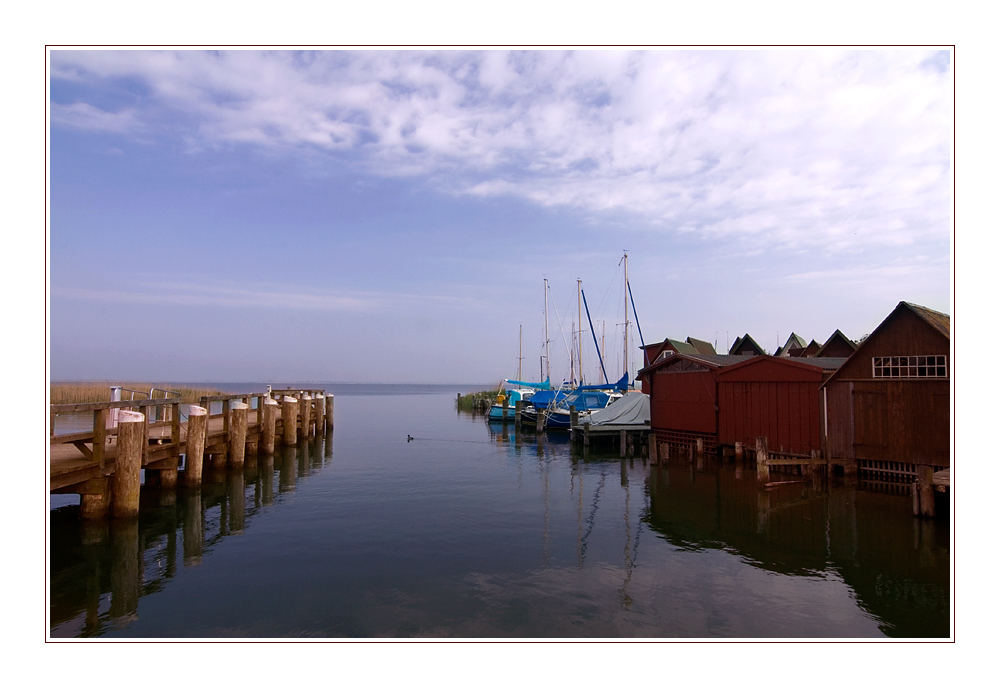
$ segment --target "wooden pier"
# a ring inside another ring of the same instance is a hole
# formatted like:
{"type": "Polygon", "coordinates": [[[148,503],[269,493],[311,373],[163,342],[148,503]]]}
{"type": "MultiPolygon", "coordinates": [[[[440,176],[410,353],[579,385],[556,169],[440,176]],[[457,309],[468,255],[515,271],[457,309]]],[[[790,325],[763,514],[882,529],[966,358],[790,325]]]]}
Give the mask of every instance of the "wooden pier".
{"type": "Polygon", "coordinates": [[[62,414],[93,413],[93,425],[89,431],[58,435],[50,434],[49,459],[50,493],[80,493],[82,518],[131,517],[138,508],[138,470],[146,470],[146,484],[167,488],[177,485],[181,456],[185,456],[184,485],[199,485],[204,464],[212,468],[241,467],[246,460],[273,454],[276,446],[295,446],[300,439],[333,430],[334,397],[319,389],[285,389],[266,393],[207,396],[191,407],[187,421],[182,418],[181,403],[176,399],[149,399],[50,406],[50,433],[54,433],[56,418],[62,414]],[[221,403],[221,414],[210,414],[211,403],[221,403]]]}
{"type": "Polygon", "coordinates": [[[617,443],[620,457],[633,456],[637,453],[645,456],[647,451],[648,437],[651,437],[649,422],[645,425],[625,424],[604,424],[593,427],[589,421],[580,422],[580,415],[574,407],[570,406],[570,427],[571,441],[588,449],[592,442],[617,443]]]}

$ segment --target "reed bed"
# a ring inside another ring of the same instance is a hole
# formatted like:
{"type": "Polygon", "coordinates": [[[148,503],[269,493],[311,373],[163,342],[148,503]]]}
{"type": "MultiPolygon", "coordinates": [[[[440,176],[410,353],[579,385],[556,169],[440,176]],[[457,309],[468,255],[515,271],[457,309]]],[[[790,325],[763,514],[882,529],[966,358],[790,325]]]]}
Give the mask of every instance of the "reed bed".
{"type": "MultiPolygon", "coordinates": [[[[103,381],[105,382],[54,382],[50,384],[50,404],[75,404],[105,402],[111,399],[111,386],[121,386],[128,389],[147,392],[154,387],[158,390],[170,390],[181,394],[180,401],[187,403],[197,403],[202,396],[218,395],[225,393],[212,388],[192,388],[169,383],[127,382],[103,381]]],[[[146,394],[135,394],[136,399],[147,398],[146,394]]],[[[162,392],[156,391],[156,398],[163,398],[162,392]]],[[[125,399],[130,398],[129,393],[123,392],[125,399]]]]}
{"type": "Polygon", "coordinates": [[[497,395],[497,390],[493,389],[462,395],[457,400],[457,405],[459,410],[468,411],[474,411],[482,401],[486,401],[488,405],[493,403],[497,395]]]}

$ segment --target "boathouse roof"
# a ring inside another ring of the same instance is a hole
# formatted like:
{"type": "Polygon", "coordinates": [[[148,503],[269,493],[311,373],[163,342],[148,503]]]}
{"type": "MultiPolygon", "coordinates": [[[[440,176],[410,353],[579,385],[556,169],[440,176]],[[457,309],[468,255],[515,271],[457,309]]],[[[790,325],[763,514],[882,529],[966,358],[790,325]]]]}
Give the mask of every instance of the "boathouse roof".
{"type": "Polygon", "coordinates": [[[686,341],[696,349],[697,353],[704,354],[714,355],[717,353],[714,347],[711,343],[691,337],[688,337],[686,341]]]}
{"type": "Polygon", "coordinates": [[[930,349],[948,345],[944,342],[950,341],[950,316],[928,308],[907,302],[901,300],[896,307],[875,329],[868,337],[861,341],[842,367],[834,376],[821,385],[826,386],[850,372],[857,375],[863,368],[866,372],[865,380],[872,377],[869,365],[861,360],[883,348],[885,340],[891,340],[889,344],[890,351],[886,355],[898,355],[903,347],[917,347],[919,351],[902,351],[902,355],[911,354],[921,355],[935,353],[930,349]],[[900,328],[906,328],[906,319],[913,323],[912,316],[916,316],[919,322],[925,323],[930,329],[920,328],[920,331],[905,331],[903,335],[899,334],[900,328]]]}
{"type": "Polygon", "coordinates": [[[785,344],[776,351],[774,355],[780,357],[788,357],[792,355],[791,351],[795,349],[803,349],[807,346],[805,340],[793,332],[792,332],[785,344]]]}
{"type": "Polygon", "coordinates": [[[830,354],[848,356],[857,349],[857,343],[851,340],[837,328],[815,355],[819,357],[830,354]]]}
{"type": "Polygon", "coordinates": [[[950,339],[950,316],[928,308],[907,302],[900,302],[900,306],[904,306],[908,308],[931,325],[946,337],[950,339]]]}
{"type": "Polygon", "coordinates": [[[750,355],[754,354],[759,355],[767,355],[763,348],[762,349],[748,333],[741,337],[738,337],[729,351],[729,355],[750,355]]]}

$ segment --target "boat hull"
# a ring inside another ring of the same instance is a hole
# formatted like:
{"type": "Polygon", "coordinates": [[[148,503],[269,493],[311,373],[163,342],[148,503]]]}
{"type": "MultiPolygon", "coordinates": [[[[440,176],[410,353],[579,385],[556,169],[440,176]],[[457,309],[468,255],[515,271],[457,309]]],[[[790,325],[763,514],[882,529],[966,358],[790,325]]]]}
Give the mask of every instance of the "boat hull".
{"type": "MultiPolygon", "coordinates": [[[[487,418],[491,422],[503,422],[504,418],[504,410],[502,406],[494,404],[489,410],[487,418]]],[[[506,410],[506,418],[507,422],[513,422],[516,418],[516,407],[508,406],[506,410]]]]}

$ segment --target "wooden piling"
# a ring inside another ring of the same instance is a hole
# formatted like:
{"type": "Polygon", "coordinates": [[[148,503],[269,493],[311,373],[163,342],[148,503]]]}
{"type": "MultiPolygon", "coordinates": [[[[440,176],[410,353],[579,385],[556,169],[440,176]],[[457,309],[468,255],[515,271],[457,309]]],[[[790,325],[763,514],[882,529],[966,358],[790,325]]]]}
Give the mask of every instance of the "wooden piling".
{"type": "Polygon", "coordinates": [[[229,450],[229,456],[228,463],[231,468],[242,468],[244,464],[246,451],[247,419],[248,405],[241,402],[233,402],[230,407],[230,429],[228,438],[229,450]]]}
{"type": "Polygon", "coordinates": [[[577,410],[575,405],[570,405],[570,427],[577,427],[579,420],[579,414],[577,410]]]}
{"type": "Polygon", "coordinates": [[[314,397],[315,417],[316,415],[315,431],[317,435],[322,435],[325,431],[325,399],[322,393],[314,397]]]}
{"type": "Polygon", "coordinates": [[[93,479],[94,487],[91,491],[81,493],[80,500],[80,517],[85,520],[96,520],[106,518],[110,509],[111,499],[111,489],[109,480],[105,478],[93,479]]]}
{"type": "Polygon", "coordinates": [[[284,446],[296,446],[297,440],[296,425],[298,400],[290,396],[283,396],[282,402],[283,442],[284,446]]]}
{"type": "Polygon", "coordinates": [[[122,411],[119,416],[116,466],[112,481],[112,515],[116,518],[133,518],[138,516],[139,506],[140,476],[145,422],[146,418],[144,414],[130,411],[122,411]]]}
{"type": "Polygon", "coordinates": [[[276,419],[278,408],[278,404],[274,399],[267,398],[263,400],[263,410],[261,433],[261,442],[259,450],[264,456],[270,456],[274,454],[275,446],[275,441],[276,419]]]}
{"type": "Polygon", "coordinates": [[[620,447],[620,457],[626,457],[626,432],[624,429],[620,431],[619,441],[620,447]]]}
{"type": "Polygon", "coordinates": [[[701,438],[696,438],[696,453],[700,455],[704,455],[704,440],[701,438]]]}
{"type": "Polygon", "coordinates": [[[734,460],[738,463],[742,462],[744,458],[744,453],[743,446],[742,442],[737,441],[735,444],[734,460]]]}
{"type": "MultiPolygon", "coordinates": [[[[172,467],[162,468],[158,471],[158,485],[161,489],[170,490],[176,487],[178,478],[177,459],[174,458],[169,461],[173,464],[172,467]]],[[[147,470],[147,476],[150,474],[147,470]]]]}
{"type": "MultiPolygon", "coordinates": [[[[228,445],[230,425],[231,420],[230,409],[231,400],[226,399],[222,401],[223,435],[228,445]]],[[[224,453],[223,458],[224,463],[226,460],[226,456],[224,453]]]]}
{"type": "Polygon", "coordinates": [[[333,429],[334,425],[334,395],[325,395],[325,401],[326,409],[325,414],[326,422],[328,431],[333,429]]]}
{"type": "Polygon", "coordinates": [[[514,419],[516,427],[520,425],[521,418],[521,414],[523,409],[524,401],[523,399],[520,399],[515,402],[515,417],[514,419]]]}
{"type": "Polygon", "coordinates": [[[757,437],[756,442],[756,455],[757,475],[758,481],[769,482],[769,467],[767,463],[768,456],[767,437],[757,437]]]}
{"type": "Polygon", "coordinates": [[[303,394],[301,397],[299,402],[300,422],[299,432],[304,437],[308,437],[310,434],[310,420],[311,416],[310,412],[311,408],[311,396],[307,394],[303,394]]]}
{"type": "Polygon", "coordinates": [[[650,462],[653,466],[658,464],[658,460],[657,443],[655,435],[650,433],[648,438],[649,446],[649,452],[650,462]]]}
{"type": "Polygon", "coordinates": [[[504,395],[502,403],[502,422],[507,423],[508,417],[509,395],[504,395]]]}
{"type": "Polygon", "coordinates": [[[202,478],[205,443],[205,428],[207,424],[207,408],[192,405],[189,410],[184,478],[185,485],[194,487],[201,484],[202,478]]]}
{"type": "Polygon", "coordinates": [[[94,410],[94,438],[92,446],[92,458],[98,465],[103,474],[104,469],[105,451],[108,415],[108,409],[103,408],[94,410]]]}
{"type": "Polygon", "coordinates": [[[179,447],[181,440],[181,420],[180,403],[171,404],[170,422],[171,420],[171,443],[175,446],[174,455],[179,457],[179,447]]]}

